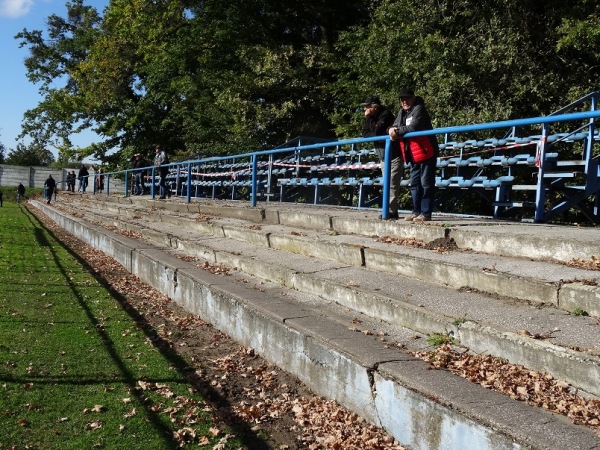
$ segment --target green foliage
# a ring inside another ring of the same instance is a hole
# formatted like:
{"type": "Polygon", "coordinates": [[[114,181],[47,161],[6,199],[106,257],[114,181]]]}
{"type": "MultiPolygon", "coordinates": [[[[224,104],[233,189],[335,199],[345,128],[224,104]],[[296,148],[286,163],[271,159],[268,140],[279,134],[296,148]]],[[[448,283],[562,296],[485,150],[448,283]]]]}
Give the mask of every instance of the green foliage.
{"type": "Polygon", "coordinates": [[[443,345],[451,344],[455,343],[454,339],[453,339],[446,334],[439,333],[435,333],[429,336],[428,336],[426,340],[429,345],[432,346],[437,347],[443,345]]]}
{"type": "Polygon", "coordinates": [[[589,314],[579,306],[572,311],[572,315],[577,316],[588,316],[589,314]]]}
{"type": "Polygon", "coordinates": [[[15,149],[11,151],[6,159],[6,164],[25,166],[47,166],[54,162],[54,157],[52,153],[43,146],[34,142],[28,146],[21,143],[18,143],[15,149]]]}
{"type": "MultiPolygon", "coordinates": [[[[542,115],[573,100],[573,96],[589,92],[594,86],[567,73],[573,72],[582,77],[583,71],[579,66],[584,53],[572,54],[568,61],[564,60],[566,40],[559,47],[561,19],[571,15],[572,5],[556,1],[545,2],[542,8],[530,2],[511,0],[502,2],[488,1],[480,2],[476,9],[468,0],[411,2],[407,0],[384,0],[372,9],[370,23],[365,27],[358,27],[342,35],[338,45],[341,50],[349,54],[342,69],[343,74],[332,88],[343,98],[335,120],[339,133],[358,134],[359,119],[346,115],[367,93],[374,92],[389,104],[395,105],[398,90],[408,85],[425,98],[436,126],[449,126],[542,115]],[[565,75],[570,81],[565,88],[565,75]],[[565,71],[565,62],[571,69],[565,71]]],[[[578,38],[579,45],[597,54],[594,44],[578,38]]],[[[598,73],[598,65],[591,73],[598,73]]],[[[594,27],[588,23],[590,32],[594,27]]]]}
{"type": "Polygon", "coordinates": [[[66,160],[92,156],[115,167],[125,164],[133,153],[141,152],[149,158],[156,143],[178,156],[233,154],[274,147],[296,136],[351,137],[359,136],[363,119],[357,108],[367,94],[375,93],[396,112],[398,90],[412,86],[426,101],[436,127],[545,115],[594,89],[600,70],[598,51],[600,18],[594,1],[580,0],[571,3],[549,0],[542,5],[515,0],[479,2],[475,9],[470,1],[349,0],[307,1],[251,0],[240,2],[174,0],[166,2],[112,0],[102,15],[79,0],[67,3],[67,17],[50,16],[47,30],[23,31],[16,36],[31,52],[25,63],[31,81],[41,84],[42,103],[26,113],[23,134],[42,144],[55,145],[66,160]],[[73,148],[68,138],[73,132],[93,127],[103,140],[85,149],[73,148]],[[108,150],[115,148],[118,152],[108,157],[108,150]]]}
{"type": "MultiPolygon", "coordinates": [[[[37,106],[25,113],[21,136],[28,136],[40,147],[54,146],[58,148],[71,148],[70,135],[93,126],[93,119],[85,108],[79,88],[72,75],[79,63],[84,60],[92,43],[96,39],[101,18],[95,9],[84,5],[82,0],[75,0],[67,4],[67,18],[51,15],[47,20],[48,28],[45,33],[41,30],[23,30],[14,37],[20,40],[20,47],[28,47],[30,54],[25,60],[27,75],[30,81],[39,85],[39,92],[44,98],[37,106]]],[[[83,157],[89,154],[84,151],[83,157]]]]}
{"type": "Polygon", "coordinates": [[[457,326],[461,326],[463,324],[467,321],[466,315],[465,315],[461,317],[456,319],[453,321],[453,325],[457,326]]]}

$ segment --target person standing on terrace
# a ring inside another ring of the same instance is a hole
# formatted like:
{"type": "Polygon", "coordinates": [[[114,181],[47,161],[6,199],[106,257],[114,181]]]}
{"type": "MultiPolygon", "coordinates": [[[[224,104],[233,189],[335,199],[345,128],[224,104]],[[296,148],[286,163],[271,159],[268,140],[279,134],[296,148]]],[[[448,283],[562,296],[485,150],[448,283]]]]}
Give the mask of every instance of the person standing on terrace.
{"type": "Polygon", "coordinates": [[[133,195],[143,195],[145,188],[144,179],[145,175],[145,171],[141,169],[149,165],[145,162],[140,153],[136,153],[131,160],[131,169],[137,169],[134,173],[134,182],[133,195]]]}
{"type": "Polygon", "coordinates": [[[406,133],[433,129],[431,120],[422,97],[415,95],[412,89],[403,89],[399,96],[401,108],[392,126],[388,131],[390,138],[394,141],[399,141],[400,149],[405,161],[410,163],[410,185],[413,208],[412,212],[405,220],[419,223],[431,220],[434,200],[436,168],[439,149],[437,138],[433,135],[410,138],[403,138],[406,133]]]}
{"type": "Polygon", "coordinates": [[[85,193],[88,184],[89,172],[83,163],[78,173],[79,184],[79,188],[78,190],[83,193],[85,193]]]}
{"type": "MultiPolygon", "coordinates": [[[[389,127],[393,124],[394,120],[393,113],[382,105],[380,99],[376,96],[371,95],[365,99],[362,105],[364,112],[365,120],[362,133],[362,137],[369,137],[386,135],[389,127]]],[[[398,201],[400,182],[403,172],[403,162],[400,153],[397,141],[392,143],[390,151],[391,162],[390,183],[389,212],[388,219],[398,219],[398,201]]],[[[385,151],[385,140],[374,142],[374,146],[383,169],[385,151]]]]}
{"type": "Polygon", "coordinates": [[[170,169],[166,166],[169,162],[167,154],[160,146],[156,146],[155,151],[155,155],[154,164],[157,168],[160,175],[159,186],[160,199],[164,199],[167,197],[171,198],[171,192],[169,188],[166,183],[166,178],[170,169]]]}

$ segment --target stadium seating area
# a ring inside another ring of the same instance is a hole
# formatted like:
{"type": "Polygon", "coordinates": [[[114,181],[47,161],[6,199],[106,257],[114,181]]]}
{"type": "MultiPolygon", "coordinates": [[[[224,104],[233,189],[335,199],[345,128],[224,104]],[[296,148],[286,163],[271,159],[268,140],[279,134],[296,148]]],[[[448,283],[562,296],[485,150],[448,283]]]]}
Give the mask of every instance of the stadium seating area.
{"type": "MultiPolygon", "coordinates": [[[[454,203],[451,198],[465,198],[465,190],[489,206],[490,213],[495,217],[525,217],[529,214],[536,221],[545,221],[574,206],[583,210],[598,223],[598,204],[589,205],[590,196],[596,204],[595,194],[600,188],[600,174],[594,148],[600,140],[600,134],[594,129],[594,120],[568,122],[510,127],[503,138],[459,139],[469,133],[439,133],[440,153],[437,162],[437,210],[443,212],[454,203]],[[566,125],[575,128],[571,131],[564,131],[566,125]],[[537,127],[537,134],[530,133],[537,127]]],[[[180,162],[172,165],[167,181],[175,195],[197,198],[248,200],[254,195],[256,200],[285,202],[289,201],[357,207],[381,207],[382,199],[383,176],[381,164],[369,140],[354,139],[349,141],[333,141],[228,157],[180,162]],[[256,188],[253,192],[253,169],[256,188]]],[[[569,106],[582,104],[597,97],[597,93],[592,93],[569,106]]],[[[408,169],[399,186],[409,190],[408,169]]],[[[482,210],[479,201],[475,209],[482,210]]]]}

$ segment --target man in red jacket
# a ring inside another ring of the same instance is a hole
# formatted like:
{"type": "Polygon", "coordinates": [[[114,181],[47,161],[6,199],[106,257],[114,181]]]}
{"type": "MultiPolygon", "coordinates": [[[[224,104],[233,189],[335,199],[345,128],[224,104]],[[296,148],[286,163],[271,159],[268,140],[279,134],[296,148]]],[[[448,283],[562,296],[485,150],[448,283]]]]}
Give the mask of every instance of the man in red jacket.
{"type": "Polygon", "coordinates": [[[410,182],[413,211],[405,220],[416,222],[431,221],[434,200],[435,182],[437,159],[439,148],[435,135],[417,137],[413,138],[403,138],[406,133],[433,129],[430,117],[425,107],[424,100],[409,89],[405,89],[400,92],[399,98],[402,108],[399,112],[393,125],[389,128],[388,132],[391,139],[400,143],[400,149],[405,161],[410,163],[410,182]]]}

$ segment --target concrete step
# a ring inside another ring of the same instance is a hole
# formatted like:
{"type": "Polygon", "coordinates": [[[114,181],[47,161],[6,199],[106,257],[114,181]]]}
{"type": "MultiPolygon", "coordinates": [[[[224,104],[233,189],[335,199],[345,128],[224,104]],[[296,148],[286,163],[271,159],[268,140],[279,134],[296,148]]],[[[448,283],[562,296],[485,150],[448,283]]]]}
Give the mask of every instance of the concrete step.
{"type": "MultiPolygon", "coordinates": [[[[105,204],[100,215],[97,208],[88,209],[90,219],[103,220],[120,228],[140,233],[149,241],[216,264],[222,264],[305,293],[316,293],[324,299],[338,303],[370,317],[427,334],[447,334],[472,350],[491,354],[538,371],[544,371],[590,393],[600,396],[600,386],[596,381],[600,375],[600,329],[595,318],[574,316],[554,308],[568,303],[564,298],[572,298],[580,306],[586,296],[589,303],[593,305],[597,287],[578,283],[564,283],[565,274],[575,280],[590,280],[596,272],[566,267],[552,263],[496,256],[491,261],[489,256],[463,252],[441,253],[381,243],[355,236],[345,236],[280,225],[250,225],[240,219],[214,219],[197,221],[185,215],[130,206],[116,208],[105,204]],[[543,306],[514,300],[534,298],[539,302],[549,299],[543,306]],[[501,295],[484,295],[485,290],[501,295]]],[[[78,205],[78,212],[85,211],[86,205],[78,205]]]]}
{"type": "MultiPolygon", "coordinates": [[[[411,290],[416,289],[426,298],[447,295],[456,290],[445,289],[445,294],[434,293],[439,287],[416,282],[415,286],[400,284],[395,297],[403,297],[401,301],[387,296],[394,287],[384,287],[385,281],[401,277],[382,272],[380,281],[371,279],[376,272],[364,268],[285,252],[250,243],[214,236],[198,236],[199,232],[153,219],[136,226],[138,210],[128,219],[96,215],[97,219],[137,228],[147,239],[131,239],[40,202],[35,205],[67,230],[110,255],[146,282],[276,364],[296,375],[318,393],[335,399],[377,425],[384,427],[403,444],[416,448],[460,449],[557,448],[598,448],[600,438],[587,428],[573,425],[563,418],[481,387],[444,371],[430,370],[428,365],[380,339],[379,331],[410,346],[411,332],[399,325],[377,320],[377,314],[356,316],[356,310],[335,303],[354,291],[354,301],[384,309],[383,296],[391,309],[398,303],[406,303],[405,311],[412,311],[415,318],[429,307],[409,304],[411,290]],[[186,245],[200,244],[196,252],[214,256],[213,262],[227,261],[239,268],[228,276],[219,276],[197,269],[196,263],[173,256],[182,250],[179,244],[186,245]],[[246,272],[268,269],[277,277],[294,277],[276,284],[268,281],[258,282],[246,272]],[[322,302],[322,296],[309,296],[313,281],[322,278],[320,294],[333,296],[336,301],[322,302]],[[365,320],[373,334],[360,333],[350,325],[356,319],[365,320]],[[289,281],[295,283],[296,290],[284,289],[289,281]],[[304,264],[304,271],[294,265],[304,264]]],[[[80,205],[73,204],[73,213],[81,216],[80,205]]],[[[530,343],[526,340],[518,344],[526,348],[530,343]]],[[[477,323],[464,328],[477,328],[477,323]]],[[[106,205],[98,205],[98,213],[106,205]]]]}
{"type": "MultiPolygon", "coordinates": [[[[577,310],[584,311],[593,316],[600,317],[600,271],[580,268],[554,263],[576,259],[589,260],[596,248],[600,254],[600,246],[590,240],[577,241],[565,231],[553,227],[506,224],[502,227],[464,222],[458,225],[443,227],[368,220],[346,215],[315,214],[305,209],[293,211],[271,211],[272,219],[261,220],[257,210],[235,210],[239,218],[214,215],[210,209],[205,214],[213,219],[198,223],[196,213],[155,209],[151,216],[152,220],[170,223],[178,227],[191,228],[205,235],[215,236],[262,245],[267,247],[369,268],[373,270],[393,273],[456,288],[465,288],[539,304],[549,304],[569,312],[577,310]],[[460,251],[434,251],[407,245],[394,245],[413,239],[427,243],[441,241],[441,245],[452,239],[460,251]],[[241,218],[244,212],[250,213],[249,220],[260,225],[248,228],[247,221],[241,218]],[[525,259],[514,254],[528,250],[529,254],[537,257],[525,259]],[[352,224],[358,220],[363,222],[360,228],[352,224]],[[376,237],[391,237],[382,242],[376,237]],[[363,230],[363,234],[355,233],[356,228],[363,230]],[[553,259],[547,258],[552,251],[553,259]]],[[[149,210],[131,203],[117,205],[104,203],[103,210],[107,213],[131,217],[147,215],[149,210]]]]}

